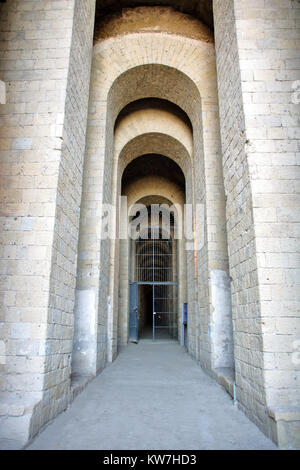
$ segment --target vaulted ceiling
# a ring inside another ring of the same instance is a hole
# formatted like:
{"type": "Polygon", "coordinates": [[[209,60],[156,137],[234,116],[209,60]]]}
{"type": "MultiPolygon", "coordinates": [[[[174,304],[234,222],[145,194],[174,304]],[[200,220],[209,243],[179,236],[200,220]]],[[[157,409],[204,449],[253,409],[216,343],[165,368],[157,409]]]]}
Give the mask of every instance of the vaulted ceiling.
{"type": "Polygon", "coordinates": [[[103,15],[114,13],[122,8],[126,8],[138,6],[171,6],[178,11],[189,14],[200,20],[212,29],[213,29],[213,13],[212,0],[97,0],[96,5],[96,19],[105,16],[103,15]]]}
{"type": "Polygon", "coordinates": [[[128,185],[145,176],[160,176],[169,179],[184,191],[185,187],[185,178],[183,173],[179,166],[172,160],[166,156],[154,154],[143,155],[135,159],[128,165],[124,171],[122,179],[122,191],[128,185]]]}

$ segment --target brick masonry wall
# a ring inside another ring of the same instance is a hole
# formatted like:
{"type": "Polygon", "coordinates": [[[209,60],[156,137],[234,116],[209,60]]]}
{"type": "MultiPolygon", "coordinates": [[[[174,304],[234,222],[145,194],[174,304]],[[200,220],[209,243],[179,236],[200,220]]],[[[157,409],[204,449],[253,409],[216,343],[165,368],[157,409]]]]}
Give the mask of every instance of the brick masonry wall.
{"type": "MultiPolygon", "coordinates": [[[[3,306],[0,319],[0,355],[2,402],[0,412],[6,439],[21,443],[64,408],[70,399],[70,382],[80,204],[81,220],[77,289],[97,292],[93,299],[95,335],[93,373],[105,366],[107,349],[116,350],[117,317],[111,319],[109,294],[117,291],[111,286],[110,243],[101,239],[101,202],[112,201],[114,121],[122,107],[134,99],[155,96],[173,101],[187,111],[193,124],[195,171],[193,185],[188,186],[188,195],[205,204],[205,245],[198,255],[198,275],[188,269],[190,316],[190,353],[209,369],[215,367],[213,286],[209,284],[212,272],[227,271],[227,256],[219,133],[214,46],[212,40],[202,41],[162,31],[117,35],[95,45],[87,140],[85,136],[95,0],[27,1],[11,0],[0,5],[1,23],[0,48],[1,54],[0,79],[6,83],[7,103],[0,104],[1,194],[1,217],[0,284],[3,306]],[[84,191],[81,201],[81,181],[85,147],[84,191]],[[106,344],[111,332],[111,344],[106,344]]],[[[299,365],[295,354],[299,337],[299,255],[295,252],[299,231],[299,203],[296,178],[299,170],[299,95],[292,89],[299,78],[299,0],[214,0],[214,9],[227,225],[233,308],[237,397],[242,408],[266,433],[271,434],[266,408],[276,405],[299,405],[299,365]]],[[[194,253],[188,253],[188,266],[195,266],[194,253]]],[[[76,323],[75,338],[80,336],[81,322],[76,323]]]]}
{"type": "Polygon", "coordinates": [[[247,144],[246,151],[249,164],[253,202],[253,217],[256,242],[260,305],[262,323],[265,381],[268,406],[292,404],[300,406],[300,376],[299,365],[293,359],[293,353],[296,349],[295,341],[300,339],[300,321],[299,317],[300,303],[300,260],[298,240],[300,233],[300,201],[299,197],[300,161],[300,138],[299,121],[300,103],[296,104],[293,88],[295,81],[300,79],[300,61],[299,57],[300,35],[300,2],[292,0],[266,0],[263,5],[258,1],[252,2],[250,8],[244,0],[237,0],[235,6],[238,44],[240,63],[247,144]]]}
{"type": "Polygon", "coordinates": [[[230,273],[232,280],[232,313],[234,330],[235,369],[238,400],[256,422],[262,426],[265,419],[265,406],[266,402],[263,378],[262,338],[261,333],[258,287],[258,280],[252,212],[252,197],[248,163],[246,153],[246,141],[239,59],[235,26],[234,6],[232,0],[215,0],[214,7],[215,35],[220,111],[224,179],[226,199],[226,208],[230,273]]]}
{"type": "Polygon", "coordinates": [[[215,0],[214,7],[224,170],[227,201],[227,222],[229,238],[230,268],[232,278],[235,339],[236,375],[238,397],[246,412],[270,435],[266,406],[300,406],[300,384],[299,365],[295,360],[296,342],[300,336],[299,309],[299,255],[297,251],[297,238],[299,234],[299,201],[297,181],[299,176],[299,104],[295,104],[295,80],[299,80],[299,42],[300,36],[299,25],[300,1],[271,0],[247,2],[243,0],[227,1],[215,0]]]}
{"type": "Polygon", "coordinates": [[[1,311],[2,349],[4,353],[3,365],[5,381],[2,385],[6,439],[27,440],[30,422],[24,414],[31,414],[35,407],[35,417],[31,422],[31,432],[35,432],[41,424],[58,412],[61,407],[54,399],[66,392],[65,384],[69,380],[72,327],[72,314],[79,212],[81,170],[84,147],[88,84],[88,63],[91,56],[94,1],[85,2],[84,6],[72,1],[11,1],[1,5],[1,55],[0,78],[7,84],[7,104],[0,105],[1,121],[1,175],[2,179],[1,232],[1,288],[5,306],[1,311]],[[26,395],[31,405],[19,410],[20,421],[8,418],[13,408],[13,397],[21,392],[26,403],[26,395]],[[79,20],[84,27],[73,29],[73,22],[78,25],[79,20]]]}
{"type": "Polygon", "coordinates": [[[78,0],[75,3],[72,38],[65,106],[65,115],[62,139],[62,151],[59,172],[52,257],[47,345],[47,379],[46,386],[50,407],[50,419],[66,405],[70,384],[74,323],[74,310],[79,226],[82,180],[85,146],[90,75],[95,4],[94,0],[82,2],[78,0]]]}

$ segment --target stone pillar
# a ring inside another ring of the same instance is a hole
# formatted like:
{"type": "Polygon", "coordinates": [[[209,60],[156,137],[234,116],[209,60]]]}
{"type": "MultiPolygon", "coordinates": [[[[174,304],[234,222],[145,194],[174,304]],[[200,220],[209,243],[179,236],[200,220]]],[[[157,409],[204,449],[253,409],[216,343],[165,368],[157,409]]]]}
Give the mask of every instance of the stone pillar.
{"type": "Polygon", "coordinates": [[[299,28],[300,2],[292,0],[214,0],[214,13],[223,162],[227,208],[227,222],[233,311],[237,397],[241,407],[256,424],[283,447],[299,447],[299,425],[300,385],[299,358],[300,320],[298,315],[300,295],[299,257],[296,246],[300,219],[297,179],[299,175],[299,94],[297,88],[300,75],[299,48],[300,32],[299,28]]]}
{"type": "Polygon", "coordinates": [[[4,82],[0,80],[0,104],[5,104],[6,102],[6,87],[5,82],[4,82]]]}
{"type": "Polygon", "coordinates": [[[4,339],[0,344],[4,357],[4,380],[1,384],[1,436],[11,447],[19,448],[46,422],[65,408],[70,397],[70,379],[73,326],[73,314],[82,172],[85,139],[95,0],[31,1],[10,0],[0,6],[1,48],[6,52],[1,54],[0,77],[7,85],[6,104],[0,104],[1,123],[0,134],[2,189],[1,262],[1,288],[5,306],[1,311],[1,333],[4,339]]]}

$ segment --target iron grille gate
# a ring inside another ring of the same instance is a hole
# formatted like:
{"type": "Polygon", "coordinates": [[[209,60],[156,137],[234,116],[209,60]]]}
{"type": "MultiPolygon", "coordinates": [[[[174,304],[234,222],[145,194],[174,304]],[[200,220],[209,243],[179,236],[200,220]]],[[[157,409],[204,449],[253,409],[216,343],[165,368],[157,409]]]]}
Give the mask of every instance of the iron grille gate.
{"type": "Polygon", "coordinates": [[[161,229],[157,238],[150,238],[146,239],[140,238],[136,241],[135,263],[136,269],[136,284],[142,286],[152,286],[152,339],[162,339],[168,337],[177,338],[177,297],[176,266],[176,242],[172,238],[164,239],[163,238],[161,229]]]}

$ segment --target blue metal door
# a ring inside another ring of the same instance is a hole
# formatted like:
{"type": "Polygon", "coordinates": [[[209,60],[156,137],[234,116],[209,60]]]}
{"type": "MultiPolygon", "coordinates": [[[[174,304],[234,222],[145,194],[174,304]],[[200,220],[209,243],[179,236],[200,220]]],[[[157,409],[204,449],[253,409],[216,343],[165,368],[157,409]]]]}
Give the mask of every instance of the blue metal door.
{"type": "Polygon", "coordinates": [[[129,326],[129,341],[135,342],[138,341],[138,284],[139,283],[135,282],[134,283],[130,283],[130,305],[129,326]]]}

